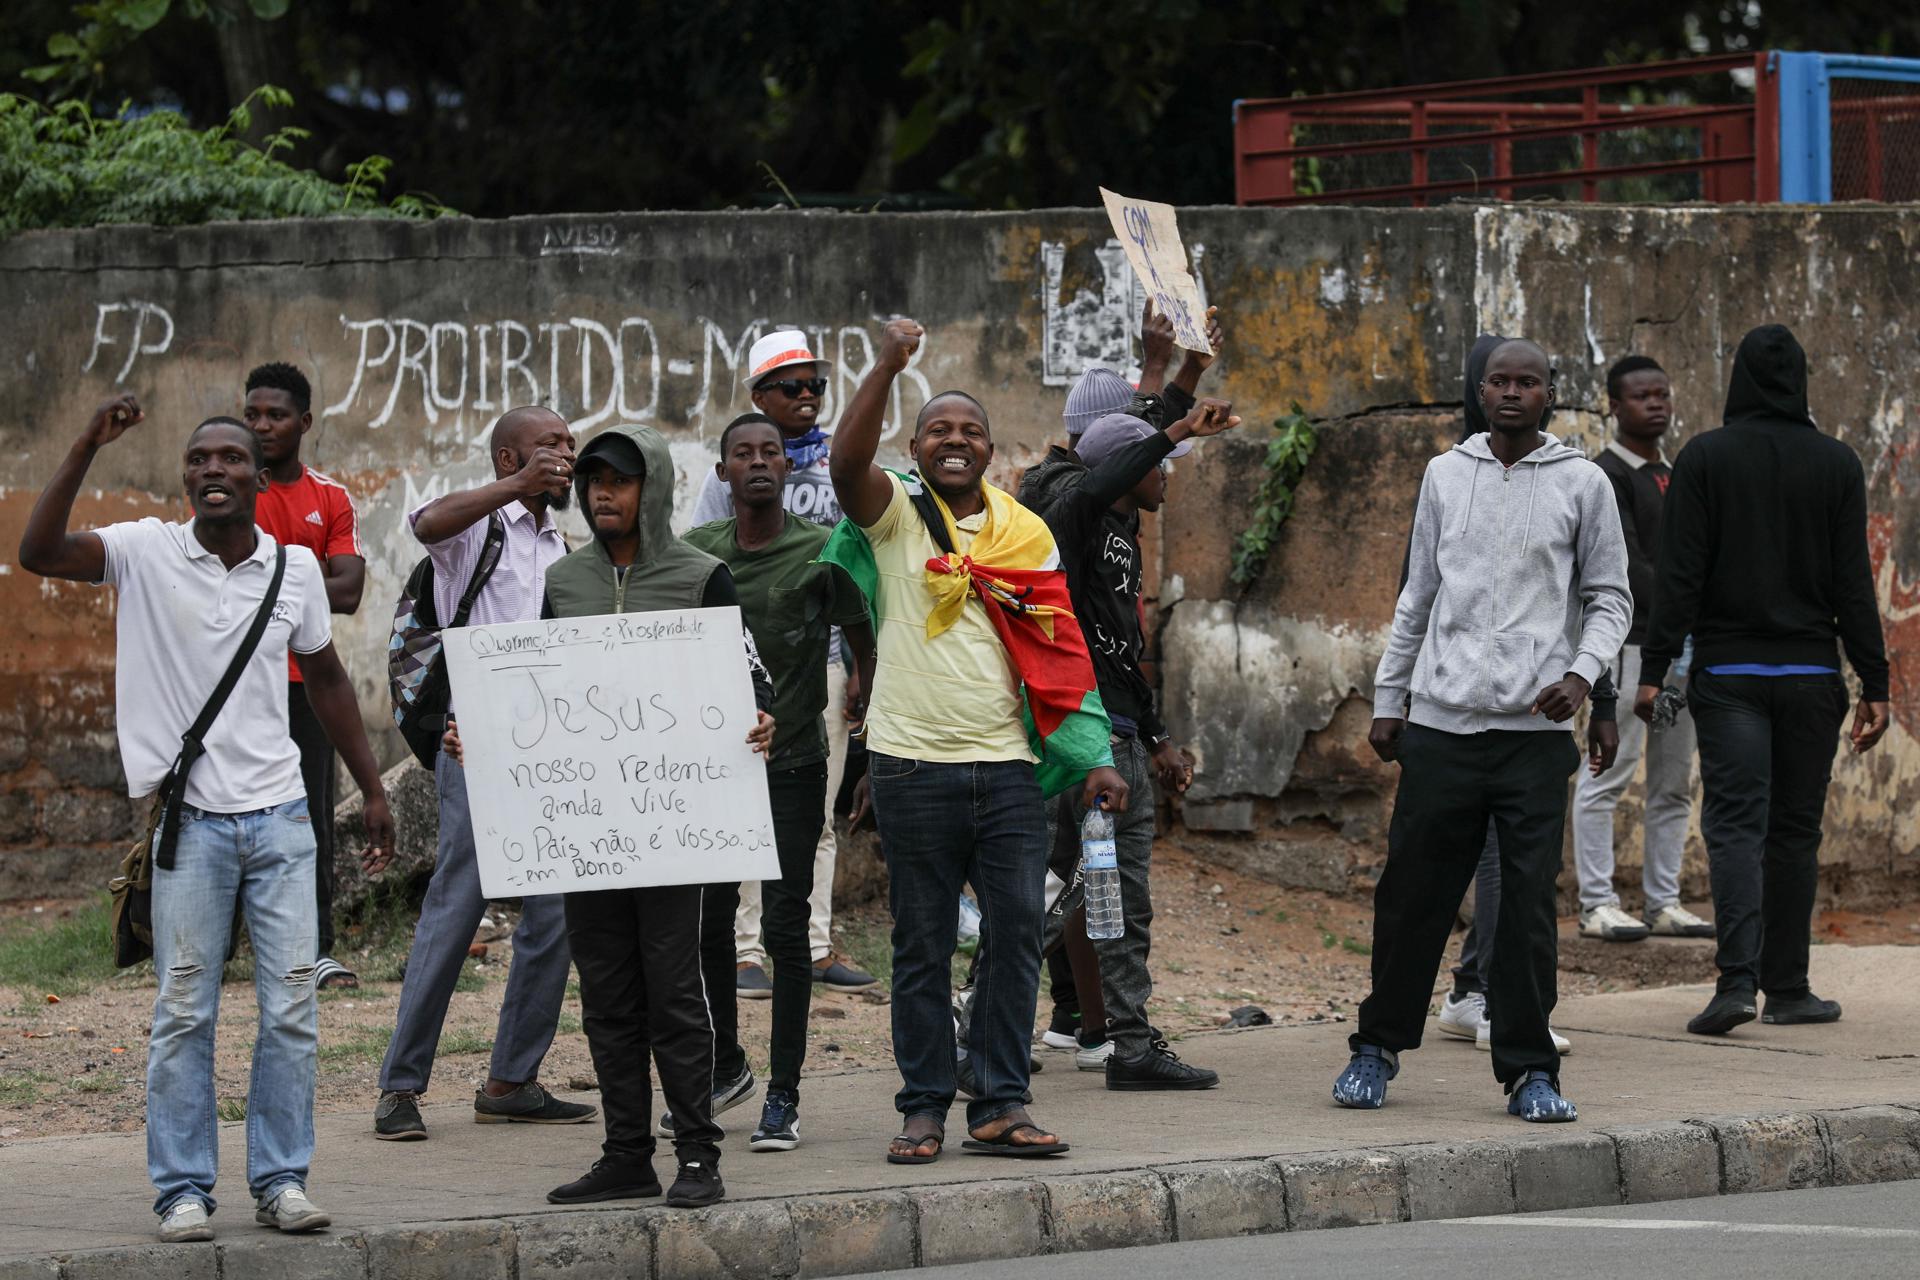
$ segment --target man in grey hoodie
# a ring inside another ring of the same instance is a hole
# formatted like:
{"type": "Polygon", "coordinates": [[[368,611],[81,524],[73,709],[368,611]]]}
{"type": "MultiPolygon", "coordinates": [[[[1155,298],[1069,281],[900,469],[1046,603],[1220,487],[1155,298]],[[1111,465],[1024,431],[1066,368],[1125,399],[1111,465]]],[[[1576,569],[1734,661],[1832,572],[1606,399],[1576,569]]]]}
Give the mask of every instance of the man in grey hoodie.
{"type": "Polygon", "coordinates": [[[1497,830],[1503,893],[1488,983],[1494,1071],[1509,1095],[1508,1112],[1530,1121],[1573,1121],[1578,1112],[1559,1092],[1559,1059],[1547,1022],[1555,1001],[1557,954],[1555,884],[1562,846],[1568,778],[1582,760],[1568,724],[1624,639],[1632,611],[1623,534],[1610,486],[1598,467],[1538,428],[1554,399],[1550,362],[1539,346],[1517,338],[1493,350],[1476,391],[1491,427],[1430,462],[1420,492],[1405,585],[1378,672],[1370,744],[1382,759],[1402,763],[1385,868],[1376,891],[1371,993],[1360,1009],[1350,1063],[1334,1085],[1335,1101],[1348,1107],[1381,1107],[1403,1051],[1418,1047],[1455,907],[1474,872],[1490,819],[1497,830]]]}

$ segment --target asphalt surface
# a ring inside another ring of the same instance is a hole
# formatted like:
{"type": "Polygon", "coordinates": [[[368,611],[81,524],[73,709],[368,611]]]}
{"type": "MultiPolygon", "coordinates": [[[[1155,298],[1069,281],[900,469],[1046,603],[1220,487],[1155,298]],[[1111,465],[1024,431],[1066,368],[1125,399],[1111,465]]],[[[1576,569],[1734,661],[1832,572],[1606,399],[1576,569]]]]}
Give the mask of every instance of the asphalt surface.
{"type": "Polygon", "coordinates": [[[1489,1277],[1563,1274],[1670,1274],[1693,1280],[1797,1280],[1812,1276],[1833,1280],[1920,1276],[1920,1180],[1867,1186],[1759,1194],[1663,1203],[1263,1236],[869,1275],[869,1280],[927,1280],[964,1272],[970,1280],[1030,1280],[1043,1271],[1047,1280],[1103,1280],[1115,1276],[1184,1275],[1229,1280],[1290,1276],[1360,1276],[1372,1280],[1485,1280],[1489,1277]]]}

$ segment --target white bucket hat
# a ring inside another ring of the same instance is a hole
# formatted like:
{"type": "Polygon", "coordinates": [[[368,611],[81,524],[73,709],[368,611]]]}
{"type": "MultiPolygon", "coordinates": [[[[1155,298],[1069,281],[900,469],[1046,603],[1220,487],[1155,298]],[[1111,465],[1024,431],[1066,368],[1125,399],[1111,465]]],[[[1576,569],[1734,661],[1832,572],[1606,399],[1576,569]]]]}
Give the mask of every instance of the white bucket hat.
{"type": "Polygon", "coordinates": [[[831,361],[816,355],[811,351],[806,335],[799,330],[785,330],[769,334],[756,341],[750,350],[748,362],[749,370],[742,383],[750,389],[770,373],[787,366],[801,364],[832,365],[831,361]]]}

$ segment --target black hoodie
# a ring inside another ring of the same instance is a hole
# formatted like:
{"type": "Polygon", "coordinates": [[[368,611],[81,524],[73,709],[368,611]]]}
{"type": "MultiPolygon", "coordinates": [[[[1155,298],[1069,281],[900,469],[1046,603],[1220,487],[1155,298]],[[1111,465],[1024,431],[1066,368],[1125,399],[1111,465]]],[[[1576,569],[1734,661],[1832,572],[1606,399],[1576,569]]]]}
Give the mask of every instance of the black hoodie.
{"type": "Polygon", "coordinates": [[[1642,683],[1660,684],[1689,632],[1695,640],[1694,668],[1743,663],[1839,667],[1836,637],[1843,643],[1868,702],[1888,699],[1888,668],[1867,542],[1865,482],[1861,463],[1851,447],[1818,431],[1808,410],[1805,352],[1784,325],[1755,328],[1742,340],[1734,363],[1723,427],[1693,438],[1677,457],[1665,505],[1653,611],[1643,658],[1642,683]]]}

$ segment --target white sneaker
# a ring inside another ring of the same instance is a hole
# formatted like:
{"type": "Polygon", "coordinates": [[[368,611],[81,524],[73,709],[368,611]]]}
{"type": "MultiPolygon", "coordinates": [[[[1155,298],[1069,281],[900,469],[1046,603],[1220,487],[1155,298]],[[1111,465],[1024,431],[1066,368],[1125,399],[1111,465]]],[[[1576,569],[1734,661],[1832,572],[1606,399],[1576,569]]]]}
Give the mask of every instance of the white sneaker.
{"type": "Polygon", "coordinates": [[[1107,1040],[1094,1047],[1080,1049],[1075,1056],[1076,1070],[1105,1072],[1107,1060],[1113,1055],[1114,1047],[1112,1040],[1107,1040]]]}
{"type": "Polygon", "coordinates": [[[1080,1048],[1078,1037],[1073,1034],[1054,1031],[1050,1029],[1043,1033],[1041,1038],[1044,1046],[1050,1049],[1065,1051],[1076,1051],[1080,1048]]]}
{"type": "Polygon", "coordinates": [[[1715,925],[1693,914],[1676,903],[1665,906],[1647,916],[1645,922],[1651,933],[1663,936],[1699,938],[1711,938],[1716,936],[1715,925]]]}
{"type": "Polygon", "coordinates": [[[1652,932],[1646,923],[1627,914],[1616,904],[1609,903],[1589,910],[1583,910],[1580,915],[1579,931],[1582,936],[1613,942],[1628,942],[1644,940],[1652,932]]]}
{"type": "Polygon", "coordinates": [[[189,1198],[176,1202],[163,1217],[158,1230],[159,1239],[167,1243],[209,1241],[215,1238],[206,1206],[201,1200],[189,1198]]]}
{"type": "MultiPolygon", "coordinates": [[[[1491,1053],[1490,1030],[1490,1020],[1482,1023],[1475,1039],[1475,1045],[1478,1050],[1491,1053]]],[[[1549,1029],[1556,1051],[1562,1055],[1570,1054],[1572,1047],[1571,1042],[1556,1031],[1549,1029]]]]}
{"type": "Polygon", "coordinates": [[[1488,1024],[1484,993],[1473,992],[1465,995],[1448,994],[1445,998],[1438,1019],[1439,1030],[1444,1034],[1467,1039],[1475,1039],[1483,1034],[1488,1024]]]}
{"type": "Polygon", "coordinates": [[[300,1233],[316,1230],[330,1225],[331,1217],[313,1204],[303,1189],[290,1185],[283,1188],[269,1201],[257,1207],[255,1217],[257,1223],[274,1227],[283,1232],[300,1233]]]}

